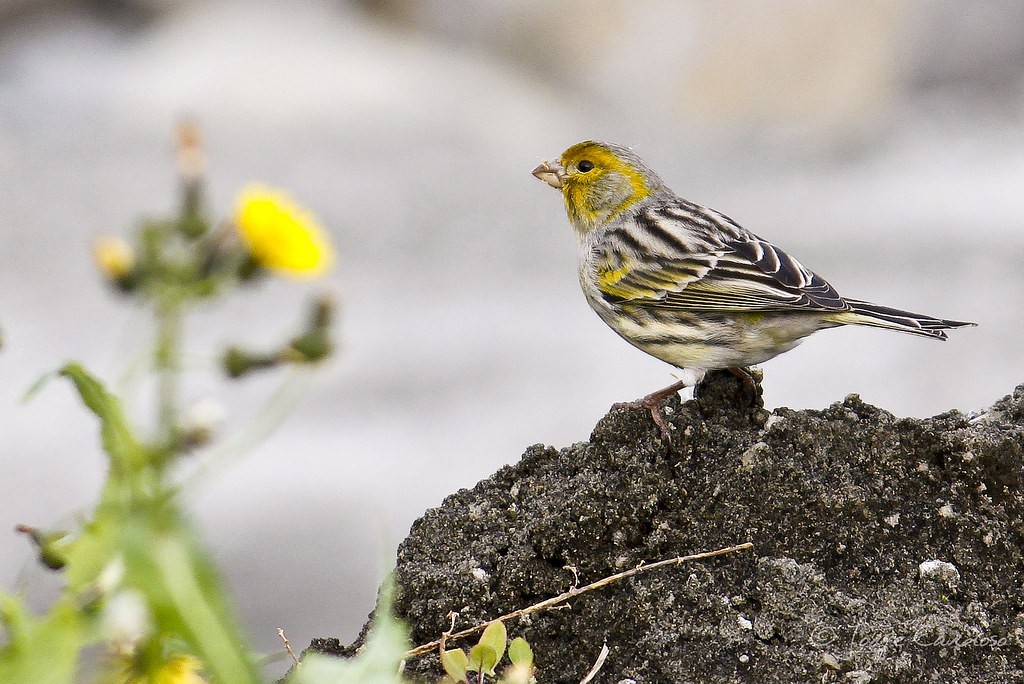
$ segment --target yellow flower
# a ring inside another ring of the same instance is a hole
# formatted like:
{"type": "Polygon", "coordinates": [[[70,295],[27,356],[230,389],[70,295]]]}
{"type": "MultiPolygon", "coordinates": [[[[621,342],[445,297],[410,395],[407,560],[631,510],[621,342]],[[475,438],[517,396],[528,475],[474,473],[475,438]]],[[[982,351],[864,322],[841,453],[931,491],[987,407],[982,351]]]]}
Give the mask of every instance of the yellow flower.
{"type": "Polygon", "coordinates": [[[250,186],[243,191],[239,199],[236,221],[242,239],[253,258],[259,265],[296,277],[312,277],[324,273],[333,264],[333,250],[325,232],[308,212],[295,204],[285,194],[260,186],[250,186]]]}
{"type": "Polygon", "coordinates": [[[101,236],[93,242],[93,254],[95,263],[102,274],[108,279],[112,281],[120,280],[129,274],[135,265],[135,259],[133,251],[129,244],[120,238],[111,236],[101,236]]]}
{"type": "Polygon", "coordinates": [[[201,663],[195,656],[184,654],[170,655],[152,676],[139,675],[132,672],[133,666],[131,656],[126,656],[119,658],[103,681],[112,684],[116,682],[120,684],[209,684],[199,673],[203,667],[201,663]]]}
{"type": "Polygon", "coordinates": [[[176,655],[170,657],[157,673],[153,680],[154,684],[206,684],[206,680],[197,673],[201,670],[201,661],[190,655],[176,655]]]}

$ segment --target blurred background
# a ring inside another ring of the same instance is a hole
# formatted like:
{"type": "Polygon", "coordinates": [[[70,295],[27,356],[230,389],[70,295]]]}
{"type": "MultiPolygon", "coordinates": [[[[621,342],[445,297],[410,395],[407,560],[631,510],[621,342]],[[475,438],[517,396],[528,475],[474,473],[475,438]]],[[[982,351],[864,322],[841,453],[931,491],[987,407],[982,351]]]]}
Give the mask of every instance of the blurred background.
{"type": "MultiPolygon", "coordinates": [[[[126,234],[138,219],[176,206],[172,128],[184,116],[194,116],[204,131],[211,202],[225,216],[242,186],[253,180],[288,189],[329,228],[341,256],[328,284],[341,298],[341,354],[312,384],[295,414],[271,440],[191,495],[197,522],[221,561],[253,639],[264,651],[278,650],[277,626],[300,648],[316,635],[352,640],[373,604],[377,583],[413,519],[459,488],[471,486],[539,442],[561,447],[584,439],[609,406],[672,383],[671,369],[622,342],[587,308],[576,281],[574,240],[558,194],[529,175],[535,164],[586,138],[632,145],[682,196],[718,209],[794,254],[849,296],[981,324],[940,343],[874,330],[826,331],[764,366],[768,406],[823,407],[853,392],[903,417],[984,408],[1023,382],[1024,265],[1024,4],[1010,0],[847,0],[590,2],[401,0],[252,2],[165,0],[75,2],[0,0],[0,326],[0,587],[44,593],[51,580],[33,566],[30,545],[11,531],[17,522],[52,527],[93,503],[103,474],[95,424],[62,383],[53,383],[27,405],[20,398],[41,374],[75,358],[116,385],[148,340],[148,316],[107,291],[90,262],[90,243],[100,233],[126,234]]],[[[228,385],[213,374],[216,350],[228,342],[273,343],[298,327],[308,288],[277,279],[190,318],[188,398],[224,404],[227,434],[250,421],[277,382],[272,376],[228,385]]]]}

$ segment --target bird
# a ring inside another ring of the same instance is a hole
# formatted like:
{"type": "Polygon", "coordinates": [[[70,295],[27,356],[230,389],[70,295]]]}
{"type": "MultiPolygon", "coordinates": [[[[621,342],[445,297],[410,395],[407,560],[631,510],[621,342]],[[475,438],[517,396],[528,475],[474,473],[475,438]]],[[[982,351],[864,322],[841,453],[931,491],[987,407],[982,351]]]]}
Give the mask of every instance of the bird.
{"type": "MultiPolygon", "coordinates": [[[[747,369],[787,351],[818,330],[845,325],[873,326],[945,341],[947,330],[977,325],[971,322],[943,319],[841,296],[831,284],[775,245],[744,228],[725,214],[679,197],[632,149],[618,144],[588,140],[567,148],[558,160],[544,161],[531,172],[535,177],[560,191],[578,244],[578,276],[587,302],[603,321],[629,343],[656,358],[700,376],[711,370],[728,370],[754,385],[747,369]]],[[[646,408],[666,441],[671,442],[671,434],[661,408],[665,399],[688,385],[684,379],[626,405],[646,408]]]]}

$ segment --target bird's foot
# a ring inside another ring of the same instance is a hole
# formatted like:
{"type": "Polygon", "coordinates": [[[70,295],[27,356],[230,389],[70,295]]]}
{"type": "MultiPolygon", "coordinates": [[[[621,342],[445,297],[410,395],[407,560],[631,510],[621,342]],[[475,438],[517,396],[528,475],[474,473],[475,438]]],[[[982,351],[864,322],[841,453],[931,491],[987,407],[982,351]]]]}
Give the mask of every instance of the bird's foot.
{"type": "Polygon", "coordinates": [[[680,380],[673,384],[660,390],[651,393],[640,399],[634,401],[617,403],[612,406],[613,410],[621,408],[643,408],[648,410],[654,423],[659,429],[666,443],[671,444],[671,434],[668,422],[662,409],[662,405],[667,398],[691,384],[684,380],[680,380]]]}

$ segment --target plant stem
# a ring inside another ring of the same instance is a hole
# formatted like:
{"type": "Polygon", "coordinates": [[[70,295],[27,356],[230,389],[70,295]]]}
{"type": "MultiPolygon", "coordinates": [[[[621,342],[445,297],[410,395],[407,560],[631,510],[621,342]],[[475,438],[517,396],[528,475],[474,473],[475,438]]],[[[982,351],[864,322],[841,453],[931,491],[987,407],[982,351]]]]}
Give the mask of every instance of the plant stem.
{"type": "Polygon", "coordinates": [[[172,452],[176,448],[179,413],[179,397],[180,385],[183,307],[181,297],[175,292],[170,292],[159,298],[156,307],[156,339],[154,363],[158,378],[157,439],[159,444],[172,452]]]}

